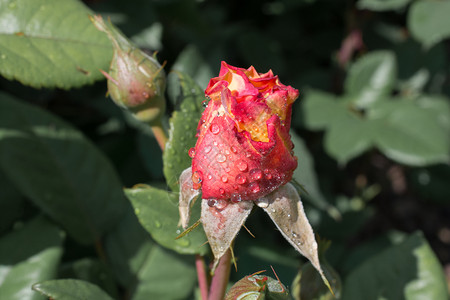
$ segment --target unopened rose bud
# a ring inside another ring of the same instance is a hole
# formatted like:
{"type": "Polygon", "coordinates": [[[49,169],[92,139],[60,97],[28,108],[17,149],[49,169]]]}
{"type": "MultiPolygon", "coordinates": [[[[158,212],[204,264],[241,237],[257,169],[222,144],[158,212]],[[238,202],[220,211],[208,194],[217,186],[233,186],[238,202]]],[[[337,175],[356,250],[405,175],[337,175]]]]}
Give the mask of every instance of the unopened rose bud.
{"type": "Polygon", "coordinates": [[[219,76],[211,79],[205,93],[210,100],[206,109],[203,113],[198,126],[198,139],[196,145],[188,154],[192,157],[193,189],[202,189],[202,198],[207,199],[229,199],[233,202],[238,202],[242,200],[255,200],[268,194],[291,180],[293,172],[297,166],[297,159],[292,153],[293,145],[289,134],[292,104],[300,93],[291,86],[283,85],[277,76],[270,71],[266,73],[259,73],[252,67],[246,69],[234,67],[223,62],[219,76]]]}
{"type": "Polygon", "coordinates": [[[107,34],[113,45],[114,51],[113,58],[110,67],[109,73],[102,72],[108,80],[108,93],[115,103],[123,108],[127,109],[139,120],[148,123],[158,119],[165,112],[165,103],[164,92],[166,83],[165,74],[163,68],[156,59],[148,55],[136,47],[110,23],[105,23],[99,15],[91,18],[96,27],[107,34]]]}
{"type": "Polygon", "coordinates": [[[240,280],[232,286],[226,295],[224,300],[234,300],[238,299],[242,300],[265,299],[277,299],[281,300],[286,299],[290,299],[287,290],[284,285],[280,282],[270,277],[262,275],[249,275],[240,280]]]}

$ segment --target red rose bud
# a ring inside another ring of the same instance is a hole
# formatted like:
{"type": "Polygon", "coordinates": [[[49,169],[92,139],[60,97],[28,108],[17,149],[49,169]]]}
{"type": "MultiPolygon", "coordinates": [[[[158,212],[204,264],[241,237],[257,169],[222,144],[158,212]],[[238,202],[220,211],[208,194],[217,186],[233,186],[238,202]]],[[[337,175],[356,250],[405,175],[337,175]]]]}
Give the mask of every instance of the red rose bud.
{"type": "Polygon", "coordinates": [[[284,86],[270,70],[266,73],[259,73],[252,67],[245,69],[233,67],[222,61],[219,77],[211,79],[205,93],[210,100],[200,120],[197,131],[198,140],[194,148],[189,151],[189,155],[193,158],[192,165],[192,179],[194,189],[202,189],[202,199],[229,199],[233,202],[238,202],[242,200],[255,200],[264,196],[291,180],[293,172],[297,166],[297,159],[292,153],[293,146],[289,134],[292,104],[299,95],[298,91],[290,86],[284,86]]]}
{"type": "Polygon", "coordinates": [[[95,16],[90,18],[95,26],[101,31],[105,32],[113,44],[114,52],[110,68],[109,74],[103,71],[102,72],[108,80],[108,92],[110,96],[116,104],[131,111],[138,120],[145,122],[151,122],[158,118],[164,113],[165,107],[164,91],[166,82],[164,69],[155,58],[149,56],[136,47],[121,33],[109,22],[106,24],[100,16],[95,16]]]}

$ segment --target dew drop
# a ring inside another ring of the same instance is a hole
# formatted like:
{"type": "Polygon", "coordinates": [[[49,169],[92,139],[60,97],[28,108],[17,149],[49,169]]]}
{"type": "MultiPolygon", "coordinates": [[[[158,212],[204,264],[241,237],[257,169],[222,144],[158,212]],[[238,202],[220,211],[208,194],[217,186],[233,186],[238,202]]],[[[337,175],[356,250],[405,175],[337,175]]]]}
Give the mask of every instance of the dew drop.
{"type": "Polygon", "coordinates": [[[225,194],[225,190],[223,188],[219,188],[219,192],[222,196],[223,195],[225,194]]]}
{"type": "Polygon", "coordinates": [[[249,187],[252,192],[254,193],[258,193],[260,191],[260,187],[258,183],[254,182],[252,183],[251,183],[249,187]]]}
{"type": "Polygon", "coordinates": [[[190,147],[189,153],[188,151],[189,157],[194,158],[195,155],[195,151],[196,152],[194,147],[192,147],[191,149],[190,147]]]}
{"type": "Polygon", "coordinates": [[[202,181],[202,173],[200,171],[196,171],[194,172],[193,172],[192,176],[192,180],[194,184],[200,184],[202,181]]]}
{"type": "Polygon", "coordinates": [[[217,201],[215,205],[216,208],[220,210],[224,209],[228,204],[228,201],[226,200],[221,199],[217,200],[217,201]]]}
{"type": "Polygon", "coordinates": [[[177,228],[176,233],[178,236],[181,232],[181,230],[179,229],[178,230],[177,228]]]}
{"type": "Polygon", "coordinates": [[[233,193],[231,196],[230,201],[233,203],[238,203],[242,201],[241,195],[236,193],[233,193]]]}
{"type": "Polygon", "coordinates": [[[291,235],[294,239],[295,238],[299,235],[297,233],[293,232],[292,231],[291,235]]]}
{"type": "Polygon", "coordinates": [[[247,178],[243,175],[242,174],[238,174],[235,179],[236,183],[241,184],[241,185],[246,183],[247,182],[247,178]]]}
{"type": "Polygon", "coordinates": [[[269,169],[265,169],[264,172],[265,176],[268,180],[272,179],[272,174],[271,174],[269,169]]]}
{"type": "MultiPolygon", "coordinates": [[[[262,208],[267,208],[269,206],[269,202],[268,199],[264,198],[261,198],[255,201],[257,205],[258,206],[262,208]]],[[[271,211],[274,212],[274,210],[271,211]]]]}
{"type": "Polygon", "coordinates": [[[208,198],[207,203],[209,207],[214,207],[216,205],[217,201],[216,199],[209,199],[208,198]]]}
{"type": "Polygon", "coordinates": [[[217,227],[219,228],[217,229],[222,229],[226,226],[225,225],[224,223],[218,223],[217,227]]]}
{"type": "Polygon", "coordinates": [[[257,181],[255,180],[260,180],[262,178],[263,174],[263,172],[259,169],[253,169],[251,170],[250,171],[250,177],[251,179],[257,181]]]}
{"type": "Polygon", "coordinates": [[[221,163],[225,162],[227,158],[226,157],[226,156],[220,153],[218,155],[217,153],[216,160],[217,162],[221,163]]]}
{"type": "Polygon", "coordinates": [[[205,154],[207,154],[211,151],[212,147],[208,145],[209,146],[205,146],[204,151],[205,154]]]}
{"type": "Polygon", "coordinates": [[[211,180],[212,179],[212,175],[210,173],[207,177],[208,180],[211,180]]]}
{"type": "Polygon", "coordinates": [[[230,147],[231,152],[236,153],[237,153],[237,149],[233,146],[230,147]]]}
{"type": "Polygon", "coordinates": [[[155,221],[154,224],[156,228],[161,228],[162,225],[161,224],[159,221],[155,221]]]}
{"type": "Polygon", "coordinates": [[[214,141],[213,144],[215,146],[219,145],[218,144],[217,141],[214,141]]]}
{"type": "Polygon", "coordinates": [[[226,175],[222,175],[221,177],[221,181],[224,183],[228,182],[228,177],[226,175]]]}
{"type": "Polygon", "coordinates": [[[246,162],[241,160],[237,162],[236,165],[239,170],[243,172],[245,172],[248,168],[248,166],[246,162]]]}
{"type": "Polygon", "coordinates": [[[220,131],[220,129],[219,125],[215,124],[213,124],[210,126],[210,130],[213,134],[217,135],[220,131]]]}

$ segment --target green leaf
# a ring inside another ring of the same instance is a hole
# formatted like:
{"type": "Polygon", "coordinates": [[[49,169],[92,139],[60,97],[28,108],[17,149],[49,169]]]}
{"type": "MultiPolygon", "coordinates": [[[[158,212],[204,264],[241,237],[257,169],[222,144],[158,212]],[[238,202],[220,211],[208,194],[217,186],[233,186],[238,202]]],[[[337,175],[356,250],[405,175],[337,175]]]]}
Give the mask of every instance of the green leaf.
{"type": "Polygon", "coordinates": [[[367,9],[375,11],[376,11],[398,10],[403,8],[412,1],[410,0],[359,0],[356,5],[360,9],[367,9]]]}
{"type": "Polygon", "coordinates": [[[39,281],[46,280],[56,277],[57,269],[62,253],[62,246],[63,234],[59,229],[42,217],[37,217],[23,226],[23,227],[4,236],[0,240],[0,294],[2,299],[15,300],[44,299],[42,297],[31,290],[31,285],[39,281]]]}
{"type": "Polygon", "coordinates": [[[112,46],[104,34],[96,30],[87,16],[93,13],[79,1],[73,0],[35,0],[31,1],[23,0],[0,0],[0,74],[10,80],[17,80],[24,84],[38,88],[43,87],[51,88],[55,87],[67,89],[91,83],[103,77],[98,69],[107,69],[112,56],[112,46]]]}
{"type": "Polygon", "coordinates": [[[161,247],[155,246],[150,252],[145,263],[140,270],[139,275],[139,282],[131,299],[134,300],[161,299],[187,299],[192,292],[196,281],[196,272],[194,266],[194,261],[193,257],[179,255],[161,247]]]}
{"type": "Polygon", "coordinates": [[[306,126],[311,129],[316,130],[323,129],[329,126],[337,120],[347,113],[346,109],[334,95],[324,92],[316,90],[310,90],[306,92],[305,98],[302,102],[304,113],[304,121],[306,126]]]}
{"type": "Polygon", "coordinates": [[[298,158],[298,166],[293,175],[293,179],[294,179],[304,187],[307,192],[306,196],[302,194],[302,198],[307,198],[313,204],[320,209],[325,210],[334,217],[338,217],[339,214],[336,210],[325,198],[320,190],[316,173],[314,169],[314,161],[312,156],[308,150],[304,142],[295,132],[291,131],[291,139],[294,144],[294,153],[298,158]]]}
{"type": "Polygon", "coordinates": [[[105,241],[105,249],[110,263],[118,281],[125,287],[131,287],[136,284],[139,271],[147,260],[147,256],[155,244],[149,235],[140,224],[130,204],[130,206],[123,220],[111,231],[107,235],[105,241]]]}
{"type": "MultiPolygon", "coordinates": [[[[125,191],[133,206],[140,222],[147,231],[152,235],[153,239],[163,246],[173,250],[181,254],[204,254],[208,251],[207,247],[201,247],[207,240],[202,228],[198,227],[187,235],[179,239],[175,238],[182,232],[178,226],[179,215],[178,208],[178,194],[173,194],[166,191],[150,187],[138,187],[140,188],[128,189],[125,191]]],[[[193,210],[193,214],[190,219],[195,221],[200,218],[200,209],[198,204],[193,210]]]]}
{"type": "Polygon", "coordinates": [[[371,110],[370,116],[373,126],[373,137],[375,145],[387,156],[394,160],[407,165],[419,166],[448,161],[450,150],[450,138],[448,132],[440,124],[435,114],[430,110],[423,109],[413,102],[405,100],[400,100],[396,101],[391,101],[378,105],[371,110]]]}
{"type": "Polygon", "coordinates": [[[56,300],[83,300],[87,299],[106,300],[111,300],[113,299],[109,296],[97,286],[88,282],[80,280],[70,279],[61,279],[59,280],[51,280],[36,284],[33,287],[33,289],[50,298],[56,300]]]}
{"type": "Polygon", "coordinates": [[[359,108],[366,108],[370,106],[375,102],[390,94],[391,91],[395,83],[397,70],[395,56],[392,52],[386,51],[375,51],[364,56],[351,66],[345,81],[345,89],[348,96],[355,105],[359,108]]]}
{"type": "Polygon", "coordinates": [[[183,73],[175,72],[170,76],[178,76],[178,81],[171,80],[171,84],[168,89],[172,96],[176,98],[173,102],[180,103],[180,109],[174,112],[170,120],[170,124],[169,139],[166,145],[166,148],[163,154],[164,169],[163,169],[167,183],[172,190],[178,192],[179,188],[178,180],[182,171],[191,165],[191,159],[188,155],[189,148],[195,146],[196,140],[197,126],[204,109],[202,103],[205,99],[204,93],[191,77],[183,73]]]}
{"type": "Polygon", "coordinates": [[[0,169],[0,234],[10,227],[24,212],[25,201],[23,197],[20,193],[2,171],[0,169]]]}
{"type": "Polygon", "coordinates": [[[432,250],[420,232],[412,235],[399,245],[393,246],[367,260],[350,274],[345,282],[343,299],[349,300],[358,299],[374,300],[397,299],[413,300],[426,299],[448,299],[447,284],[440,264],[432,250]]]}
{"type": "Polygon", "coordinates": [[[348,113],[345,115],[341,116],[341,118],[336,120],[326,133],[325,140],[324,142],[326,151],[340,163],[343,164],[356,157],[371,148],[373,144],[372,141],[370,124],[364,120],[348,113]]]}
{"type": "Polygon", "coordinates": [[[23,194],[29,198],[47,214],[62,225],[71,235],[81,243],[91,243],[100,238],[103,233],[111,228],[122,216],[126,202],[118,176],[110,163],[81,133],[61,120],[38,108],[13,99],[4,94],[0,94],[0,167],[23,194]]]}
{"type": "Polygon", "coordinates": [[[209,81],[214,75],[210,67],[206,62],[204,58],[196,46],[192,45],[187,45],[179,55],[177,59],[172,68],[175,72],[176,71],[187,74],[199,84],[202,88],[206,88],[209,81]]]}
{"type": "Polygon", "coordinates": [[[115,298],[118,298],[118,293],[115,279],[108,265],[98,259],[88,258],[83,258],[78,260],[63,264],[60,268],[58,276],[59,279],[77,279],[86,281],[96,285],[103,289],[107,293],[115,298]]]}
{"type": "Polygon", "coordinates": [[[448,17],[450,14],[450,1],[438,1],[420,0],[414,2],[409,10],[407,22],[409,29],[413,37],[423,44],[426,48],[430,48],[434,45],[447,38],[450,37],[450,18],[448,17]]]}

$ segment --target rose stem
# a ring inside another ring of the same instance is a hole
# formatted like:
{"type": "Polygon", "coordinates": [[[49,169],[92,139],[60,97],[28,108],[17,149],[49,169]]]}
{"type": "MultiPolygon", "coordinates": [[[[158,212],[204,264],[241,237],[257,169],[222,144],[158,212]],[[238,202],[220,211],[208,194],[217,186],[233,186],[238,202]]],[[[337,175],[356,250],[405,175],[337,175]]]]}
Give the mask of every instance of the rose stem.
{"type": "Polygon", "coordinates": [[[208,300],[222,300],[224,297],[229,278],[231,265],[231,253],[229,248],[222,257],[219,262],[212,279],[209,296],[208,300]]]}
{"type": "Polygon", "coordinates": [[[196,257],[195,262],[200,291],[202,300],[207,300],[208,298],[208,286],[207,277],[205,269],[205,265],[204,260],[202,256],[197,254],[196,257]]]}
{"type": "Polygon", "coordinates": [[[161,120],[159,120],[152,122],[152,124],[150,126],[157,141],[162,151],[164,151],[166,142],[167,142],[168,138],[162,126],[162,124],[161,120]]]}

